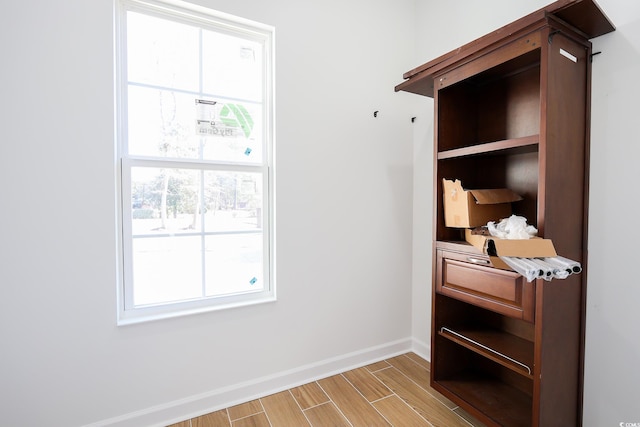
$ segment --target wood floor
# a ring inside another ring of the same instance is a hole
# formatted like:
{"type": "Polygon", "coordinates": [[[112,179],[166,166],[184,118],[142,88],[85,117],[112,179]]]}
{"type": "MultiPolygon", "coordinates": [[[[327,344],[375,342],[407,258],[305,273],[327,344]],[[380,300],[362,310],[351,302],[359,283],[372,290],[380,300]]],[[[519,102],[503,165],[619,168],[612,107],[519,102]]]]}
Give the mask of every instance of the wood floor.
{"type": "Polygon", "coordinates": [[[402,355],[275,394],[175,424],[169,427],[300,427],[304,426],[323,427],[345,426],[360,427],[398,426],[453,427],[484,426],[464,411],[432,389],[429,384],[429,363],[414,353],[407,353],[402,355]]]}

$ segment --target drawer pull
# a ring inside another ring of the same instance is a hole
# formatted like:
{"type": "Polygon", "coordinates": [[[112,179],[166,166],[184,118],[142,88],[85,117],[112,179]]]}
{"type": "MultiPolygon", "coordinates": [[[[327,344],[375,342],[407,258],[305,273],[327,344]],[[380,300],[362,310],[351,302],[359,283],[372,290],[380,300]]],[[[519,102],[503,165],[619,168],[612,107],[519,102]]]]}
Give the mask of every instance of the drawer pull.
{"type": "Polygon", "coordinates": [[[486,259],[477,258],[473,257],[467,257],[467,260],[472,263],[484,265],[490,265],[490,261],[486,259]]]}

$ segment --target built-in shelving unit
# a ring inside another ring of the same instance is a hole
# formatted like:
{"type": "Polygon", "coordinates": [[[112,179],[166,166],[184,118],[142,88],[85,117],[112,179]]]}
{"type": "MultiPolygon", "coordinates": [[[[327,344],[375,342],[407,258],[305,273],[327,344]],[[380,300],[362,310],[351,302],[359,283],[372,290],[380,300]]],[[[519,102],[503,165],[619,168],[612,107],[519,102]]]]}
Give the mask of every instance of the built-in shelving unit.
{"type": "Polygon", "coordinates": [[[459,179],[467,189],[510,188],[524,198],[512,204],[513,211],[537,227],[541,236],[552,239],[558,253],[585,264],[588,166],[588,136],[592,38],[615,29],[593,0],[561,0],[404,74],[405,80],[396,89],[433,97],[435,114],[434,185],[434,267],[432,317],[431,383],[434,388],[490,426],[581,425],[582,374],[586,274],[575,275],[561,281],[527,281],[515,272],[495,268],[488,257],[465,242],[463,229],[445,227],[442,179],[459,179]]]}

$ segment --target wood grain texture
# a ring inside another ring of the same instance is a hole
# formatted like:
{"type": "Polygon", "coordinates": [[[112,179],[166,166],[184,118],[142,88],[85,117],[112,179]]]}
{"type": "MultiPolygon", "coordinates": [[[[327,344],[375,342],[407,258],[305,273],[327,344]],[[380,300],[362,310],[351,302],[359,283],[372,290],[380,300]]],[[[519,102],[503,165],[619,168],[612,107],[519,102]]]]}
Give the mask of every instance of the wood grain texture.
{"type": "Polygon", "coordinates": [[[269,420],[264,412],[240,419],[233,422],[232,425],[234,427],[271,427],[269,420]]]}
{"type": "Polygon", "coordinates": [[[314,426],[349,427],[351,425],[338,409],[332,402],[328,402],[309,409],[305,413],[310,423],[314,426]]]}
{"type": "Polygon", "coordinates": [[[271,395],[261,399],[263,405],[270,421],[272,425],[288,425],[301,427],[310,425],[302,411],[297,403],[291,393],[287,390],[282,392],[271,395]]]}
{"type": "Polygon", "coordinates": [[[464,426],[485,427],[429,386],[430,363],[412,352],[369,364],[334,376],[302,385],[291,389],[175,424],[169,427],[297,427],[301,426],[324,427],[360,426],[373,427],[393,426],[400,427],[464,426]]]}
{"type": "Polygon", "coordinates": [[[411,352],[410,352],[403,355],[410,359],[415,363],[421,366],[427,370],[428,371],[430,371],[430,363],[415,353],[411,352]]]}
{"type": "Polygon", "coordinates": [[[365,368],[359,368],[344,373],[343,375],[362,395],[366,399],[370,402],[389,396],[393,393],[371,373],[365,368]]]}
{"type": "Polygon", "coordinates": [[[390,425],[369,403],[342,375],[337,375],[318,381],[318,383],[337,406],[342,410],[344,415],[354,427],[385,426],[390,425]]]}
{"type": "Polygon", "coordinates": [[[231,423],[227,410],[221,410],[219,411],[213,412],[191,420],[191,427],[230,427],[231,423]]]}
{"type": "Polygon", "coordinates": [[[374,407],[394,426],[431,427],[431,424],[414,411],[401,399],[395,395],[390,396],[373,403],[374,407]]]}
{"type": "Polygon", "coordinates": [[[374,372],[383,369],[388,368],[390,365],[385,360],[371,364],[365,367],[371,372],[374,372]]]}
{"type": "Polygon", "coordinates": [[[375,374],[379,379],[405,401],[410,407],[436,427],[468,427],[468,423],[448,408],[441,402],[395,368],[383,370],[375,374]]]}
{"type": "Polygon", "coordinates": [[[259,400],[254,400],[245,403],[228,408],[229,416],[232,421],[262,412],[264,411],[262,405],[259,400]]]}
{"type": "Polygon", "coordinates": [[[328,397],[316,382],[312,382],[290,390],[297,402],[303,410],[325,403],[330,401],[328,397]]]}
{"type": "Polygon", "coordinates": [[[445,397],[441,395],[432,388],[430,384],[430,371],[425,367],[426,365],[416,363],[415,359],[409,357],[405,355],[402,355],[389,359],[389,363],[395,368],[413,381],[430,394],[435,397],[447,407],[453,409],[458,406],[445,397]]]}

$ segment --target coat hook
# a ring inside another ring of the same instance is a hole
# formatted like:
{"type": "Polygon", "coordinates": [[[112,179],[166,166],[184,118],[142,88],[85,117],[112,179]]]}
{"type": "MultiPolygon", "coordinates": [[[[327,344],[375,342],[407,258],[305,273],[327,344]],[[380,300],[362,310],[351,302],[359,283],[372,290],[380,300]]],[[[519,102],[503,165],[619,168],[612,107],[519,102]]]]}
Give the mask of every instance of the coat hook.
{"type": "Polygon", "coordinates": [[[374,110],[373,116],[376,117],[377,117],[379,111],[377,109],[375,112],[374,110]]]}
{"type": "Polygon", "coordinates": [[[411,120],[412,123],[414,123],[416,119],[416,117],[412,117],[411,120]]]}

